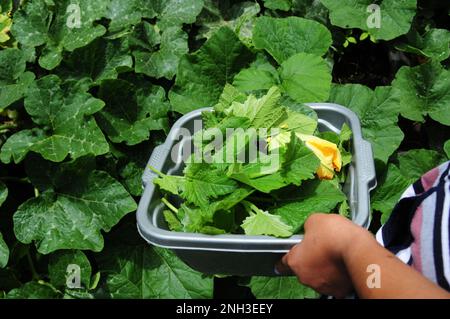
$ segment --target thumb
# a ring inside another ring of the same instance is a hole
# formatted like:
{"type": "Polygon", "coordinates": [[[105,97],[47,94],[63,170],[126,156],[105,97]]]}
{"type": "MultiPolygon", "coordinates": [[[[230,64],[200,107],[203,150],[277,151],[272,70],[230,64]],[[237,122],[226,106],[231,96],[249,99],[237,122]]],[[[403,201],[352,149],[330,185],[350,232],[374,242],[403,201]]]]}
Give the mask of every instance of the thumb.
{"type": "Polygon", "coordinates": [[[286,275],[284,276],[292,275],[294,274],[292,270],[289,266],[287,260],[290,252],[288,252],[275,264],[275,268],[274,270],[275,274],[280,275],[286,275]]]}

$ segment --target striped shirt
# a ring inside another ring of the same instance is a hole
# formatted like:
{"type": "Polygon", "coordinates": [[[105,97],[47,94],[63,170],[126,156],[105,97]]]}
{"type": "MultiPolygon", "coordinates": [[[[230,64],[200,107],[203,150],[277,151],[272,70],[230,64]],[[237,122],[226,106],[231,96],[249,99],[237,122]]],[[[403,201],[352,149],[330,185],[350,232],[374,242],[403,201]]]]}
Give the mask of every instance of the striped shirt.
{"type": "Polygon", "coordinates": [[[443,288],[450,292],[450,246],[449,231],[450,209],[450,161],[429,171],[407,189],[402,195],[388,220],[378,232],[376,236],[378,242],[388,249],[404,262],[410,265],[429,279],[443,288]]]}

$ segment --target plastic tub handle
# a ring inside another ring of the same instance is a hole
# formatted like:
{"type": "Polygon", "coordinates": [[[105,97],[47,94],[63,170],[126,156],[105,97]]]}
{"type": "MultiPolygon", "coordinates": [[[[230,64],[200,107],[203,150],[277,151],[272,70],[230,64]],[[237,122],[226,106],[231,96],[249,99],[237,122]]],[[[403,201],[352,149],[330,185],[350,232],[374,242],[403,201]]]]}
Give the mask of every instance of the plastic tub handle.
{"type": "Polygon", "coordinates": [[[372,147],[371,143],[363,139],[360,145],[360,163],[358,163],[362,173],[360,177],[368,186],[370,192],[372,190],[376,187],[377,182],[376,181],[376,172],[375,167],[372,147]]]}
{"type": "Polygon", "coordinates": [[[142,179],[144,189],[147,184],[152,183],[154,178],[157,177],[157,174],[153,172],[150,168],[150,166],[158,170],[161,170],[164,164],[165,158],[167,151],[166,146],[163,144],[156,147],[155,147],[149,160],[145,168],[144,173],[142,179]]]}

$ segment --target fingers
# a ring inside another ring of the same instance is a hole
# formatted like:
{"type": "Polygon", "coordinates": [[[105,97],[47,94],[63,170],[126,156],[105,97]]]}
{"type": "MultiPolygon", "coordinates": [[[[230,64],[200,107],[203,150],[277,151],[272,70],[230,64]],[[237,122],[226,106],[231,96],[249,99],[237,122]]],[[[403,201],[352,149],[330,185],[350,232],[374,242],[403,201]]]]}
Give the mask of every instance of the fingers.
{"type": "Polygon", "coordinates": [[[306,235],[307,231],[316,221],[324,216],[328,216],[330,214],[321,213],[317,212],[312,214],[306,219],[306,220],[303,227],[306,235]]]}
{"type": "Polygon", "coordinates": [[[277,275],[287,275],[285,276],[293,275],[293,272],[287,264],[286,264],[281,260],[275,264],[275,268],[274,270],[277,275]]]}
{"type": "Polygon", "coordinates": [[[281,275],[295,275],[295,274],[292,268],[293,263],[295,263],[295,259],[299,258],[297,253],[299,244],[297,244],[287,253],[282,257],[280,261],[276,263],[275,268],[275,273],[281,275]]]}
{"type": "Polygon", "coordinates": [[[275,273],[278,275],[292,275],[293,273],[292,269],[289,266],[287,261],[288,259],[288,255],[291,253],[289,252],[282,257],[282,259],[275,264],[275,273]]]}

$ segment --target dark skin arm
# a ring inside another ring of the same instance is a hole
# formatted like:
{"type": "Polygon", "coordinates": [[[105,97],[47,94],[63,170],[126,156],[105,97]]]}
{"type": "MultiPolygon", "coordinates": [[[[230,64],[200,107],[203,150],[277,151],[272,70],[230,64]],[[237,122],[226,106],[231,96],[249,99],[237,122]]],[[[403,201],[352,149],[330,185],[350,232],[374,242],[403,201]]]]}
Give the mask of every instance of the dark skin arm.
{"type": "Polygon", "coordinates": [[[283,258],[277,268],[282,272],[292,271],[298,278],[300,282],[323,294],[332,295],[338,298],[343,298],[354,290],[360,298],[450,298],[450,293],[435,284],[411,267],[405,264],[376,241],[372,234],[363,228],[356,225],[344,217],[334,214],[312,214],[305,223],[305,235],[302,242],[293,247],[283,258]],[[369,276],[373,273],[373,269],[368,272],[368,266],[375,264],[380,271],[380,288],[370,288],[367,283],[369,276]]]}

